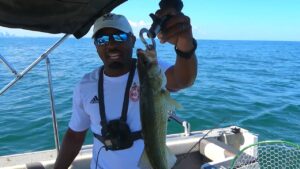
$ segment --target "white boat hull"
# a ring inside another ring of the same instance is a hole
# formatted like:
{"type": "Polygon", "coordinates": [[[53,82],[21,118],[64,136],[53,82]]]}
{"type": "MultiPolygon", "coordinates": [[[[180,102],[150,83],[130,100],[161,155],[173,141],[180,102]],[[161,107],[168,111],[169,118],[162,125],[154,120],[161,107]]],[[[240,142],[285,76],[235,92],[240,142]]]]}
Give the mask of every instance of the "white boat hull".
{"type": "MultiPolygon", "coordinates": [[[[213,166],[216,168],[228,168],[230,160],[234,158],[238,151],[247,146],[256,142],[257,142],[257,136],[247,130],[241,128],[239,133],[232,132],[235,126],[231,126],[231,127],[209,130],[191,132],[190,136],[185,136],[185,133],[167,135],[167,145],[171,150],[177,156],[179,161],[183,157],[186,159],[181,160],[175,168],[178,169],[183,168],[187,168],[191,169],[195,168],[200,169],[200,168],[207,169],[213,166]],[[186,152],[190,152],[189,156],[186,152]]],[[[28,169],[40,166],[46,169],[52,169],[57,155],[57,150],[47,150],[43,151],[4,156],[0,156],[0,165],[1,169],[28,169]]],[[[92,145],[85,145],[82,149],[72,164],[71,169],[88,169],[90,166],[90,162],[92,155],[92,145]]]]}

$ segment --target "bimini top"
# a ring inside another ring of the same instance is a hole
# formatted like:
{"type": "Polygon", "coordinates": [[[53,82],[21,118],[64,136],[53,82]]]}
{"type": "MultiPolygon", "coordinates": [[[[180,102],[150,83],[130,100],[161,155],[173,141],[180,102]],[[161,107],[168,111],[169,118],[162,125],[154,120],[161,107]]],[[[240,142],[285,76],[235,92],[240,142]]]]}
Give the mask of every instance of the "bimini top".
{"type": "Polygon", "coordinates": [[[80,38],[84,36],[89,30],[93,24],[96,19],[104,14],[112,11],[113,9],[127,0],[0,0],[0,26],[8,27],[13,28],[19,28],[36,31],[51,33],[58,33],[73,34],[76,38],[80,38]]]}

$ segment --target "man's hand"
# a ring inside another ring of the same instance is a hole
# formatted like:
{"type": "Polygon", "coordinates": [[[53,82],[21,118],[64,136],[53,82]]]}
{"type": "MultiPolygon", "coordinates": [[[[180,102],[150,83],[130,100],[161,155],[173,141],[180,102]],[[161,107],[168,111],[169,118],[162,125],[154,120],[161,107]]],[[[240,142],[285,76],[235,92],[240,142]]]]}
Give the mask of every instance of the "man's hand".
{"type": "Polygon", "coordinates": [[[59,153],[54,166],[54,169],[67,169],[71,164],[79,152],[82,146],[86,136],[87,130],[80,132],[73,131],[72,129],[68,128],[68,129],[64,137],[62,145],[59,153]]]}
{"type": "Polygon", "coordinates": [[[161,18],[167,15],[171,15],[171,16],[164,24],[162,28],[160,33],[157,36],[159,39],[161,43],[169,42],[170,43],[176,46],[177,49],[183,52],[189,51],[193,49],[193,41],[192,28],[189,17],[184,15],[183,13],[179,12],[172,8],[166,8],[168,9],[161,10],[161,9],[157,11],[155,15],[160,18],[161,18]]]}
{"type": "Polygon", "coordinates": [[[173,8],[165,8],[157,11],[155,15],[159,18],[162,18],[171,14],[170,18],[166,20],[157,36],[161,43],[169,42],[174,45],[176,50],[182,53],[187,53],[191,55],[187,57],[183,57],[177,54],[176,61],[174,65],[169,68],[166,72],[167,79],[167,83],[166,87],[171,91],[175,91],[191,86],[194,82],[197,75],[197,59],[194,52],[196,45],[193,40],[192,29],[190,18],[182,13],[177,11],[173,8]]]}

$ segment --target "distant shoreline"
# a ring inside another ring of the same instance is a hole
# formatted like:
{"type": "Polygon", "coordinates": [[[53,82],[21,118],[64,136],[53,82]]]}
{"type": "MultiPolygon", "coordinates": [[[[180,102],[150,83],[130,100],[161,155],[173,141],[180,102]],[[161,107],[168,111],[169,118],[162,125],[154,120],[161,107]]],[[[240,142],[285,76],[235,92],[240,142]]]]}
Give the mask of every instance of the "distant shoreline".
{"type": "MultiPolygon", "coordinates": [[[[254,40],[249,39],[251,40],[243,39],[197,39],[195,40],[202,41],[245,41],[250,42],[248,41],[252,42],[250,41],[257,42],[294,42],[299,43],[300,41],[300,40],[261,40],[257,39],[259,40],[252,39],[254,40]]],[[[44,36],[38,37],[33,37],[27,36],[29,37],[25,36],[24,37],[18,36],[0,36],[0,38],[19,38],[36,39],[59,39],[63,37],[63,35],[61,36],[57,36],[49,37],[51,36],[47,37],[49,36],[42,37],[44,36]]],[[[81,37],[83,38],[79,38],[82,39],[91,39],[91,37],[81,37]]],[[[76,39],[75,37],[71,36],[70,35],[69,39],[76,39]]],[[[137,39],[139,39],[138,36],[137,39]]]]}

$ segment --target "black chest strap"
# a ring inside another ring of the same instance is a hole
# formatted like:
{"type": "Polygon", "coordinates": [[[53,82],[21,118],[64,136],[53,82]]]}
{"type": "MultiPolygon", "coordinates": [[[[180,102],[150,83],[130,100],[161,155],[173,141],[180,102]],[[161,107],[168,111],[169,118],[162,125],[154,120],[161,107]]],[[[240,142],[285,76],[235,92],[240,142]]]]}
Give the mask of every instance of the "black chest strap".
{"type": "MultiPolygon", "coordinates": [[[[131,136],[130,136],[132,141],[139,140],[137,139],[142,139],[142,132],[140,131],[134,131],[136,132],[131,132],[131,136]]],[[[105,142],[106,140],[103,136],[93,133],[94,137],[96,138],[101,142],[106,145],[108,143],[105,142]]]]}
{"type": "MultiPolygon", "coordinates": [[[[105,136],[107,132],[108,128],[108,124],[106,116],[105,106],[104,101],[103,78],[104,70],[104,66],[102,66],[99,72],[98,90],[99,104],[99,111],[101,119],[100,125],[102,126],[101,134],[105,136]]],[[[136,59],[133,59],[130,70],[129,75],[127,82],[125,91],[124,95],[122,111],[120,119],[120,121],[122,121],[126,123],[127,119],[128,108],[129,102],[129,92],[134,76],[136,68],[136,59]]],[[[131,139],[135,140],[140,139],[142,138],[141,133],[141,131],[137,131],[135,132],[131,132],[131,136],[130,134],[131,139]]],[[[103,143],[105,142],[106,138],[100,135],[94,133],[94,135],[97,139],[103,143]]]]}

